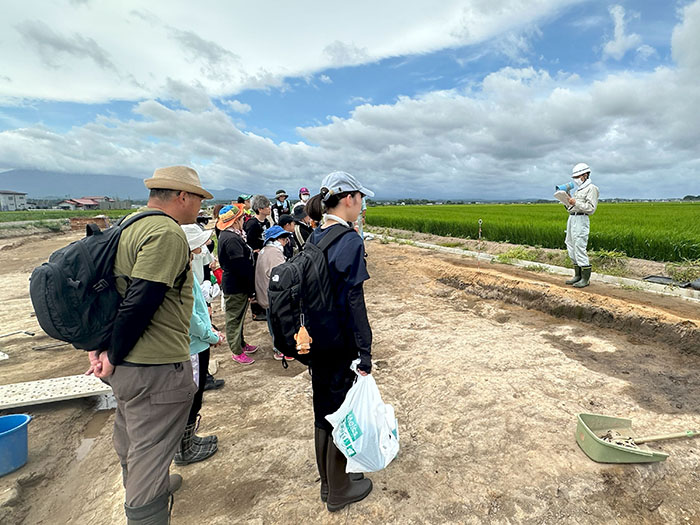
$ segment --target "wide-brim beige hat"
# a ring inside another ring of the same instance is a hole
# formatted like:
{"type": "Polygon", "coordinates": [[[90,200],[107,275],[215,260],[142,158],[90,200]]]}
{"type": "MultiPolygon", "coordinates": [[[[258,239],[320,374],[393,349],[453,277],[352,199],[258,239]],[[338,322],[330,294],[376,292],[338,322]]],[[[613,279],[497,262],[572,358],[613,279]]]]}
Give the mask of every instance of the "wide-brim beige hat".
{"type": "Polygon", "coordinates": [[[171,167],[159,168],[155,170],[152,178],[143,180],[145,185],[148,189],[166,189],[184,191],[198,195],[206,199],[213,199],[213,195],[202,187],[198,174],[194,169],[184,166],[173,166],[171,167]]]}

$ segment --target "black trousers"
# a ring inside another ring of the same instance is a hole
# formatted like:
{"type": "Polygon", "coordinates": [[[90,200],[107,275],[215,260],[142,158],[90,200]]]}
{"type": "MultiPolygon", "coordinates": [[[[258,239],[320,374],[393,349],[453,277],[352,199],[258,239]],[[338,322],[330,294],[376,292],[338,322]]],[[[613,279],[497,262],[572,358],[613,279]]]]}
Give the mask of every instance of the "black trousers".
{"type": "Polygon", "coordinates": [[[312,361],[311,369],[314,417],[315,426],[329,432],[333,430],[332,426],[324,417],[338,410],[344,401],[347,393],[354,383],[357,375],[349,368],[352,358],[341,359],[323,362],[312,361]]]}
{"type": "Polygon", "coordinates": [[[202,405],[203,394],[208,372],[208,367],[210,359],[210,348],[198,353],[199,361],[199,379],[197,392],[194,394],[192,406],[188,418],[188,425],[195,423],[202,405]]]}

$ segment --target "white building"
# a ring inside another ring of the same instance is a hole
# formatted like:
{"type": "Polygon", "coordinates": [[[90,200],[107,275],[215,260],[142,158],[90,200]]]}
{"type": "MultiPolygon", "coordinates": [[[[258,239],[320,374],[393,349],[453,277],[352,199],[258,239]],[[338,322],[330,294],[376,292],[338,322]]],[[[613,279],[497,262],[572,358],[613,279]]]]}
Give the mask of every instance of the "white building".
{"type": "Polygon", "coordinates": [[[4,190],[0,190],[0,211],[8,211],[23,210],[27,209],[26,197],[26,193],[4,190]]]}

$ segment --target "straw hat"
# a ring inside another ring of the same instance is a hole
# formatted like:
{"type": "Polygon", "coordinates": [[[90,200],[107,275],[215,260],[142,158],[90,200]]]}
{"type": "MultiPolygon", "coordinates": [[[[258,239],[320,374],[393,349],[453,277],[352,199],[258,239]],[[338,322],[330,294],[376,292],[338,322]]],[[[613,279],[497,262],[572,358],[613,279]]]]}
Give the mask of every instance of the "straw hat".
{"type": "Polygon", "coordinates": [[[216,226],[220,230],[224,230],[233,224],[237,220],[243,216],[245,211],[243,204],[238,203],[225,206],[220,210],[219,219],[216,226]]]}
{"type": "Polygon", "coordinates": [[[198,195],[206,199],[212,199],[214,196],[202,187],[198,174],[194,169],[184,166],[173,166],[171,167],[159,168],[155,170],[151,179],[144,179],[145,186],[149,189],[166,189],[183,191],[198,195]]]}

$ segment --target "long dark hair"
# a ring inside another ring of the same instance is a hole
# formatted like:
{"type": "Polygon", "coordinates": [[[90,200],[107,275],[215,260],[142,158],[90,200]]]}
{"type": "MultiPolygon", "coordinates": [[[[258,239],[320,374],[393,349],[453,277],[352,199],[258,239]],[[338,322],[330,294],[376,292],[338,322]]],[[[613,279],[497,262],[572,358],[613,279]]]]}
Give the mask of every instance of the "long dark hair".
{"type": "Polygon", "coordinates": [[[349,195],[354,195],[358,191],[350,191],[333,194],[327,197],[325,201],[323,199],[329,192],[328,188],[323,187],[319,194],[315,195],[308,200],[305,206],[305,210],[311,219],[317,222],[321,221],[324,213],[328,210],[336,207],[342,199],[349,195]]]}

